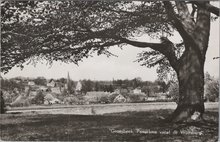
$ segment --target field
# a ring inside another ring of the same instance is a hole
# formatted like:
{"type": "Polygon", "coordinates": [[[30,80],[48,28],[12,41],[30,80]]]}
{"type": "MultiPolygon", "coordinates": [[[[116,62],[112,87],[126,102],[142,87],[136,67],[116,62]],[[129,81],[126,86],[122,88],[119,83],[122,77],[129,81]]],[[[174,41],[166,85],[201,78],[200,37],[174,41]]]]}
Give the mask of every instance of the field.
{"type": "Polygon", "coordinates": [[[142,111],[136,112],[134,111],[111,113],[100,115],[99,114],[93,115],[85,115],[63,114],[45,114],[31,113],[9,114],[5,114],[1,115],[1,119],[0,123],[1,129],[1,140],[12,141],[149,141],[168,142],[176,140],[183,141],[217,141],[218,137],[218,112],[217,108],[215,109],[207,109],[204,115],[205,119],[210,122],[203,124],[181,125],[171,124],[163,122],[162,118],[167,116],[174,110],[168,109],[159,109],[151,111],[142,111]]]}

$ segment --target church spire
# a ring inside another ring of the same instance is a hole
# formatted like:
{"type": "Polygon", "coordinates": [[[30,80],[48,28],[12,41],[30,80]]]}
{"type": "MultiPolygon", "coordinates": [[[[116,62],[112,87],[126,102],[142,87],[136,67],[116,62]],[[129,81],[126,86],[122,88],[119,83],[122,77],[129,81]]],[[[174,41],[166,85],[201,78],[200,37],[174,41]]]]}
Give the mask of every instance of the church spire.
{"type": "Polygon", "coordinates": [[[70,82],[70,78],[69,73],[68,71],[67,78],[67,84],[71,83],[70,82]]]}
{"type": "Polygon", "coordinates": [[[71,89],[72,85],[71,87],[71,82],[69,74],[69,73],[68,71],[67,78],[67,88],[68,92],[69,92],[73,91],[71,89]]]}

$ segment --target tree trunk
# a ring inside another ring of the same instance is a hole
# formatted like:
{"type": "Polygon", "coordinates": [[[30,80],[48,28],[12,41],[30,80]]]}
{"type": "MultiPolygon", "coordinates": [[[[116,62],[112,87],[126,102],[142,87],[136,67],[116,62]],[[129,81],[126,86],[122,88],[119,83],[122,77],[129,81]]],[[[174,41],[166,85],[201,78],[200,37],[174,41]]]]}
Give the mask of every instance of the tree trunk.
{"type": "MultiPolygon", "coordinates": [[[[197,10],[196,18],[192,20],[192,16],[189,11],[185,2],[176,2],[176,6],[178,11],[179,17],[175,17],[175,11],[170,9],[172,8],[172,4],[168,2],[164,2],[164,5],[167,11],[168,15],[173,21],[174,25],[181,36],[184,42],[185,50],[183,54],[177,62],[177,64],[172,64],[172,60],[168,58],[170,64],[174,69],[176,71],[179,83],[179,102],[177,108],[168,120],[175,122],[191,120],[199,120],[202,116],[204,112],[204,102],[203,98],[204,90],[204,67],[205,57],[208,46],[210,30],[210,12],[205,8],[198,5],[197,10]]],[[[209,1],[205,1],[201,4],[209,4],[209,1]]]]}
{"type": "Polygon", "coordinates": [[[204,102],[203,98],[204,90],[204,61],[199,54],[201,55],[199,52],[194,49],[190,48],[192,49],[188,50],[186,54],[182,56],[182,58],[180,61],[180,65],[177,71],[176,70],[177,74],[179,83],[179,102],[177,107],[173,114],[172,113],[171,118],[170,118],[172,122],[176,122],[194,120],[199,120],[201,119],[204,112],[204,102]]]}

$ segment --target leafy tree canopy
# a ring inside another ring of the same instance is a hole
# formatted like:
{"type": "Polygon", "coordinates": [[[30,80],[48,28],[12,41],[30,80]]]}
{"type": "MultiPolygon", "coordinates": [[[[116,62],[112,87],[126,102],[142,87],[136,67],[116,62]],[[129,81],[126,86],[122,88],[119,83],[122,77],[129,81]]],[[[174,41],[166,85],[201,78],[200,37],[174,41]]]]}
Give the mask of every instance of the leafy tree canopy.
{"type": "MultiPolygon", "coordinates": [[[[114,55],[108,51],[108,48],[116,45],[121,47],[126,44],[133,45],[139,47],[151,47],[152,50],[148,50],[138,55],[138,62],[149,67],[159,64],[158,73],[161,73],[161,77],[164,77],[171,69],[169,66],[171,60],[175,61],[179,59],[184,51],[183,43],[174,44],[162,35],[171,36],[174,31],[177,30],[173,25],[173,21],[169,19],[168,13],[165,8],[163,2],[159,1],[155,2],[143,1],[128,2],[122,1],[118,2],[92,1],[45,1],[41,2],[35,1],[17,1],[13,2],[9,1],[3,1],[1,4],[1,11],[2,15],[1,19],[2,23],[1,29],[2,33],[1,46],[2,44],[1,65],[1,71],[5,73],[9,71],[14,66],[19,66],[22,68],[24,63],[31,63],[35,64],[39,61],[44,59],[51,63],[59,60],[68,63],[72,62],[76,64],[84,58],[87,58],[95,52],[98,54],[105,54],[108,56],[114,55]],[[161,43],[150,43],[134,41],[136,37],[145,35],[161,39],[161,43]],[[168,44],[173,46],[169,49],[165,48],[168,44]]],[[[193,7],[191,14],[193,18],[196,11],[196,6],[210,7],[210,10],[217,15],[216,11],[219,11],[209,5],[198,2],[190,3],[193,7]]]]}
{"type": "Polygon", "coordinates": [[[113,55],[106,50],[111,46],[118,45],[122,45],[127,42],[125,38],[132,39],[143,34],[147,34],[150,36],[159,37],[161,32],[171,35],[173,29],[168,20],[165,11],[161,2],[96,2],[92,1],[88,2],[71,1],[41,2],[14,2],[4,1],[2,4],[2,28],[2,38],[1,42],[2,46],[2,71],[6,72],[14,66],[17,65],[23,67],[23,62],[30,62],[34,63],[41,59],[45,59],[50,63],[56,60],[60,60],[64,62],[72,62],[77,64],[83,57],[89,57],[93,52],[97,52],[97,54],[105,54],[108,56],[113,55]]]}

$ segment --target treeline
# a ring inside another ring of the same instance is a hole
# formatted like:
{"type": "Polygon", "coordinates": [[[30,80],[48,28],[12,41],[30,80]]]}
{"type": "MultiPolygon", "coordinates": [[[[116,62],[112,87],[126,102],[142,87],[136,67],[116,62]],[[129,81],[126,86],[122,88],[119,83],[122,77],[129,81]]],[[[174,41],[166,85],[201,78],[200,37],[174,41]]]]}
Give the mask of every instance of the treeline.
{"type": "MultiPolygon", "coordinates": [[[[109,81],[96,81],[88,79],[85,79],[80,81],[82,85],[81,91],[87,93],[85,92],[92,91],[101,91],[112,92],[116,89],[133,89],[138,88],[142,90],[142,92],[148,93],[153,91],[154,92],[166,92],[169,86],[169,83],[164,83],[166,82],[157,80],[153,82],[151,81],[144,81],[143,82],[141,78],[135,78],[130,80],[128,79],[121,80],[121,79],[109,81]]],[[[1,89],[8,91],[14,90],[16,87],[19,91],[23,91],[28,82],[28,81],[32,81],[37,85],[47,86],[46,85],[48,80],[46,78],[42,77],[36,77],[38,78],[26,79],[15,78],[9,79],[1,79],[1,89]],[[19,81],[19,82],[16,81],[20,80],[19,81]]],[[[66,84],[68,79],[64,78],[59,78],[61,79],[54,79],[55,82],[59,82],[61,84],[66,84]]],[[[78,81],[73,81],[71,80],[69,85],[71,85],[71,87],[69,87],[72,91],[75,90],[76,85],[78,81]]]]}
{"type": "Polygon", "coordinates": [[[22,82],[17,83],[19,82],[17,82],[13,79],[1,79],[1,90],[9,91],[10,92],[14,90],[15,88],[19,91],[23,91],[25,87],[25,84],[22,82]]]}
{"type": "Polygon", "coordinates": [[[167,91],[169,87],[169,83],[164,83],[166,82],[157,80],[153,82],[149,81],[143,81],[139,78],[135,78],[130,80],[129,79],[121,80],[121,79],[109,81],[99,81],[85,80],[81,80],[82,88],[82,92],[95,91],[101,91],[112,92],[116,89],[125,89],[132,90],[136,88],[142,89],[141,90],[141,91],[147,94],[151,93],[152,92],[156,93],[157,92],[165,92],[167,91]]]}

